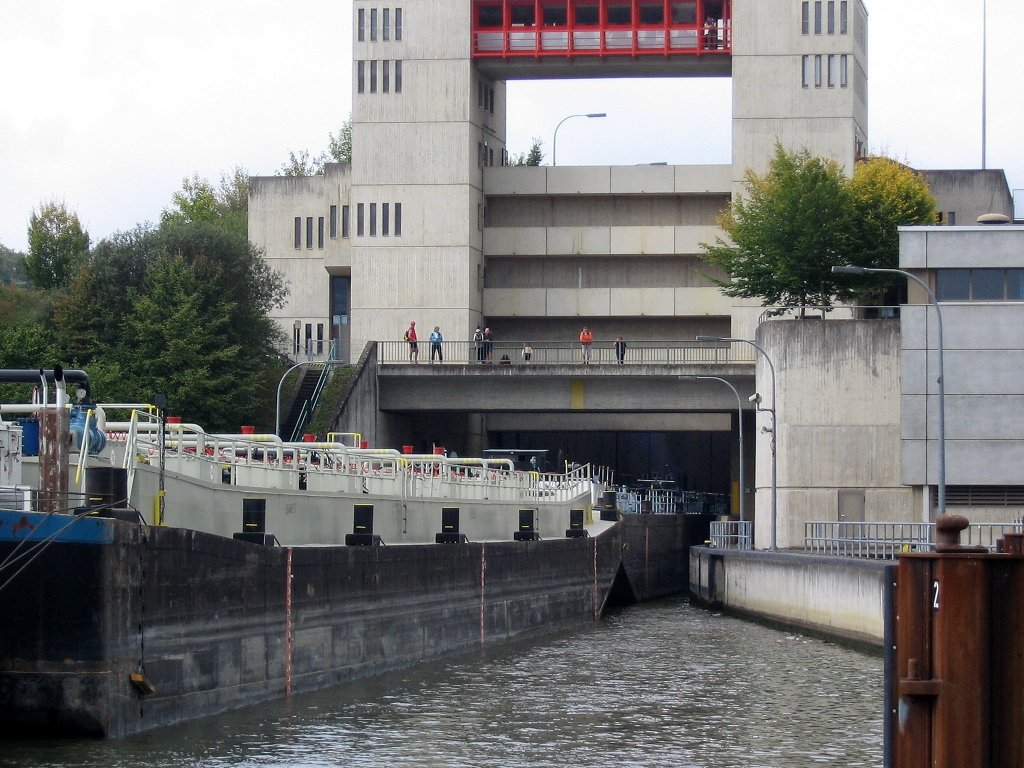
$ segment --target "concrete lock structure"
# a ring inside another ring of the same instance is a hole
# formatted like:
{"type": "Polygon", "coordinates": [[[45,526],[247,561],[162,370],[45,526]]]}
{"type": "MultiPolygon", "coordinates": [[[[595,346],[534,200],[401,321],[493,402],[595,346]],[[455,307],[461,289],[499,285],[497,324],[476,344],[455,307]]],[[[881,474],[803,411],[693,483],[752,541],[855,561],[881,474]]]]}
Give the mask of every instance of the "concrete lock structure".
{"type": "Polygon", "coordinates": [[[720,234],[714,222],[749,169],[763,172],[778,143],[835,159],[850,173],[867,137],[867,15],[861,0],[533,0],[411,0],[400,5],[354,0],[352,164],[329,164],[324,176],[253,178],[249,208],[250,238],[287,280],[292,292],[276,319],[291,341],[288,354],[321,358],[335,339],[342,359],[356,358],[369,340],[399,339],[411,316],[443,330],[446,340],[470,340],[477,324],[494,324],[505,338],[570,340],[579,334],[580,317],[592,323],[596,338],[693,338],[701,334],[748,337],[760,313],[724,297],[705,275],[700,246],[720,234]],[[667,166],[508,167],[506,82],[522,78],[729,77],[733,78],[732,163],[724,165],[667,166]]]}

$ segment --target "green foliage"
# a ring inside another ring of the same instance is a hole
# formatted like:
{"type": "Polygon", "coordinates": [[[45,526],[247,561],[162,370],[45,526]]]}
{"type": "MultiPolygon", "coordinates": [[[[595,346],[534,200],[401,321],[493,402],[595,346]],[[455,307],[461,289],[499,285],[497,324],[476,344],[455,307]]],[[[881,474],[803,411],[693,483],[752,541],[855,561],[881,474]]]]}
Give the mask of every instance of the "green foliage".
{"type": "Polygon", "coordinates": [[[27,271],[25,254],[6,247],[0,244],[0,285],[16,285],[22,287],[30,287],[30,282],[27,271]]]}
{"type": "MultiPolygon", "coordinates": [[[[43,323],[34,322],[29,324],[0,326],[0,368],[20,368],[29,369],[52,368],[55,362],[61,362],[57,344],[53,334],[43,323]]],[[[0,402],[30,402],[31,385],[17,384],[0,384],[0,402]]]]}
{"type": "Polygon", "coordinates": [[[42,204],[38,211],[33,210],[28,227],[28,244],[29,250],[25,265],[30,280],[35,287],[45,291],[63,287],[89,254],[89,236],[83,229],[77,215],[69,210],[64,203],[52,201],[42,204]]]}
{"type": "Polygon", "coordinates": [[[172,195],[172,206],[163,210],[161,216],[161,226],[192,223],[217,223],[242,234],[247,234],[247,212],[249,185],[248,174],[242,166],[237,166],[228,174],[223,174],[216,190],[209,181],[196,175],[182,180],[182,189],[172,195]]]}
{"type": "Polygon", "coordinates": [[[319,439],[326,439],[327,432],[332,430],[335,420],[339,414],[345,389],[355,372],[355,366],[336,366],[333,370],[321,393],[315,412],[306,427],[306,432],[316,434],[319,439]]]}
{"type": "Polygon", "coordinates": [[[747,174],[743,193],[718,220],[729,240],[718,238],[713,245],[703,244],[706,262],[724,269],[731,279],[717,281],[726,295],[760,298],[765,306],[803,307],[830,304],[833,300],[847,301],[864,294],[871,286],[831,273],[832,265],[895,266],[898,256],[897,225],[934,221],[934,201],[920,176],[882,157],[860,164],[853,179],[848,179],[836,163],[802,152],[788,153],[778,144],[766,175],[747,174]]]}
{"type": "Polygon", "coordinates": [[[277,175],[288,176],[305,176],[322,175],[325,171],[325,165],[329,162],[350,163],[352,158],[352,127],[351,117],[344,122],[337,135],[330,133],[328,147],[326,151],[313,155],[305,149],[296,154],[294,151],[289,151],[289,159],[278,170],[277,175]]]}
{"type": "Polygon", "coordinates": [[[0,285],[0,327],[4,327],[16,325],[25,325],[45,322],[50,312],[50,301],[48,295],[13,284],[8,285],[0,285]]]}
{"type": "Polygon", "coordinates": [[[517,156],[510,157],[509,166],[541,166],[543,161],[542,140],[535,136],[532,141],[531,150],[527,153],[521,153],[517,156]]]}
{"type": "Polygon", "coordinates": [[[352,157],[352,132],[351,117],[343,123],[343,124],[337,135],[333,133],[329,134],[329,143],[327,153],[329,159],[334,162],[343,163],[351,163],[352,157]]]}
{"type": "MultiPolygon", "coordinates": [[[[936,201],[922,175],[889,158],[877,156],[858,163],[849,184],[854,210],[855,236],[859,246],[859,252],[850,263],[859,266],[890,269],[899,267],[899,247],[897,227],[901,225],[924,225],[936,223],[936,201]]],[[[873,281],[860,276],[846,279],[863,290],[873,287],[878,288],[903,279],[890,276],[877,276],[873,281]]]]}

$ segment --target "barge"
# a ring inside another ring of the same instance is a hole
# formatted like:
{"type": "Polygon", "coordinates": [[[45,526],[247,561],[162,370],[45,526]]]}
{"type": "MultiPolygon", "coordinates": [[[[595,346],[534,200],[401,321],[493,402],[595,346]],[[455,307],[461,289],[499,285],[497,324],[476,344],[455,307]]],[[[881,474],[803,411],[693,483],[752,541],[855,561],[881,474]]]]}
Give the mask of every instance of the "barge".
{"type": "Polygon", "coordinates": [[[0,695],[0,734],[85,735],[115,738],[457,654],[478,653],[510,641],[593,623],[609,606],[679,593],[687,588],[687,547],[706,538],[708,519],[687,515],[621,515],[584,466],[569,473],[522,472],[493,459],[450,459],[443,455],[418,456],[365,447],[357,436],[335,436],[323,443],[285,443],[270,434],[210,435],[196,425],[170,424],[151,406],[89,406],[67,467],[67,502],[40,511],[53,454],[60,455],[62,405],[40,408],[40,459],[21,456],[22,427],[2,421],[0,435],[8,449],[6,492],[0,491],[0,695]],[[119,422],[112,417],[119,408],[130,414],[119,422]]]}

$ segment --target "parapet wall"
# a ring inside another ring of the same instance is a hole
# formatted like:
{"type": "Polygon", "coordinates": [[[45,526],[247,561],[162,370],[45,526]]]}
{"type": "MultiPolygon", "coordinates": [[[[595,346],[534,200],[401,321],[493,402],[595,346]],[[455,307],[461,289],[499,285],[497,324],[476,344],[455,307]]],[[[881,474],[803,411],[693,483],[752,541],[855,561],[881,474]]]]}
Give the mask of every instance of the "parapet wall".
{"type": "Polygon", "coordinates": [[[695,546],[690,552],[690,594],[699,602],[759,619],[788,625],[842,639],[882,646],[885,638],[885,618],[891,596],[893,563],[847,558],[832,558],[786,552],[734,551],[695,546]]]}

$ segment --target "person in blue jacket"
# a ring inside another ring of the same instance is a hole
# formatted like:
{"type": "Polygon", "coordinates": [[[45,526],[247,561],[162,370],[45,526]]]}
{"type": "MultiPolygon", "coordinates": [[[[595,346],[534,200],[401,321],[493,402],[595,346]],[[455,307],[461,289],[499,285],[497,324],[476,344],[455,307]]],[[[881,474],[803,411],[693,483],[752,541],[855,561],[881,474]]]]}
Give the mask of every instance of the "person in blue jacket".
{"type": "Polygon", "coordinates": [[[443,362],[443,355],[442,348],[443,336],[439,329],[439,326],[435,326],[429,337],[430,347],[430,362],[433,363],[436,357],[438,362],[443,362]]]}

